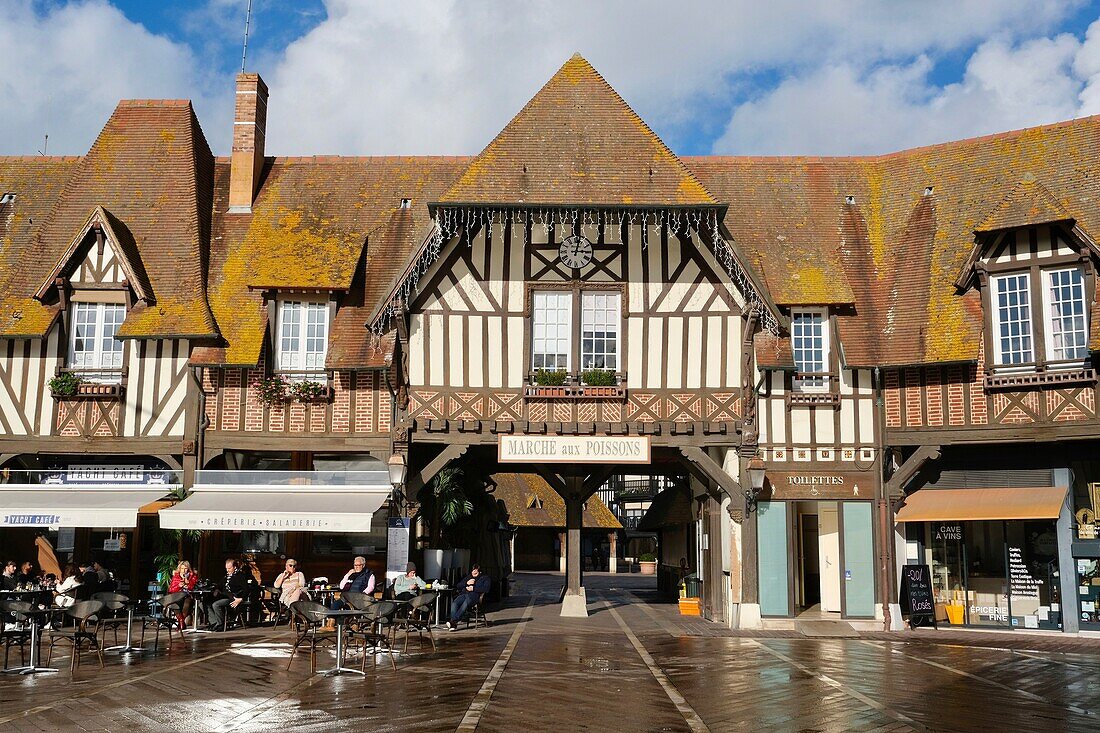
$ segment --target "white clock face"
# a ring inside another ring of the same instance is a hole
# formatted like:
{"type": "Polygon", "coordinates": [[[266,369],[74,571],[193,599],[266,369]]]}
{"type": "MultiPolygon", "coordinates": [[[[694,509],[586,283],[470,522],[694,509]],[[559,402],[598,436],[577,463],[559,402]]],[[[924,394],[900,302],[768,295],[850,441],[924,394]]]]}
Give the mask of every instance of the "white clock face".
{"type": "Polygon", "coordinates": [[[582,236],[574,235],[563,240],[559,248],[559,259],[565,266],[576,269],[585,267],[592,262],[593,254],[592,243],[582,236]]]}

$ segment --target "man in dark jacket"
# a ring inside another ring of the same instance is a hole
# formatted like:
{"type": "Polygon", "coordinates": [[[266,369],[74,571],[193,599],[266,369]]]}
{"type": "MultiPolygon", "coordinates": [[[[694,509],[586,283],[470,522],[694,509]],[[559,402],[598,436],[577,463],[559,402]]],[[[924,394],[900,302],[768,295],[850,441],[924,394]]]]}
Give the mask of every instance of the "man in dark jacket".
{"type": "Polygon", "coordinates": [[[223,625],[227,607],[235,609],[247,601],[250,595],[250,583],[254,582],[252,575],[241,567],[240,562],[234,559],[225,560],[226,576],[224,584],[219,590],[218,598],[211,603],[208,610],[208,627],[214,630],[220,630],[223,625]]]}
{"type": "Polygon", "coordinates": [[[491,589],[491,580],[488,575],[481,573],[479,566],[475,564],[471,568],[470,574],[457,585],[457,592],[451,607],[450,619],[446,624],[450,631],[457,631],[457,625],[470,606],[481,602],[482,598],[491,589]]]}

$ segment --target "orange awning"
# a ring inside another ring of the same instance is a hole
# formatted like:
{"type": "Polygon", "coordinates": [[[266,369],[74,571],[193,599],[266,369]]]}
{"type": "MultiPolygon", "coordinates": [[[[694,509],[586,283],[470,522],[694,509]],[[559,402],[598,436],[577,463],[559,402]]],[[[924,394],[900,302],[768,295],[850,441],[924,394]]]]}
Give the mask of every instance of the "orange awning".
{"type": "Polygon", "coordinates": [[[932,489],[924,489],[907,496],[904,504],[897,513],[897,522],[1055,519],[1059,516],[1068,489],[1064,487],[1035,487],[1028,488],[932,489]]]}

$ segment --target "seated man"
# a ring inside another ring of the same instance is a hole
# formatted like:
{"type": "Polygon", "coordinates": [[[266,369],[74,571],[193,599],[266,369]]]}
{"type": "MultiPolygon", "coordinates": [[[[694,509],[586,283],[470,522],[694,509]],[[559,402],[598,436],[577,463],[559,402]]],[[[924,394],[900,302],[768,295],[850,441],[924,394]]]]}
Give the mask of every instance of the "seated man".
{"type": "Polygon", "coordinates": [[[481,573],[479,566],[475,564],[471,567],[470,574],[456,586],[457,592],[451,607],[450,619],[445,626],[451,631],[457,631],[457,625],[470,606],[480,602],[482,598],[491,588],[491,581],[489,576],[481,573]]]}
{"type": "Polygon", "coordinates": [[[427,583],[417,575],[417,571],[415,563],[409,562],[406,567],[406,571],[404,575],[395,578],[393,586],[393,591],[395,599],[400,600],[407,600],[418,594],[426,587],[427,583]]]}
{"type": "Polygon", "coordinates": [[[225,622],[225,616],[227,607],[236,609],[248,600],[250,593],[250,582],[255,583],[250,573],[242,568],[238,560],[228,558],[225,562],[226,576],[224,584],[219,588],[216,599],[209,605],[207,613],[208,627],[212,630],[220,630],[225,622]]]}
{"type": "MultiPolygon", "coordinates": [[[[373,575],[366,567],[366,557],[356,556],[353,562],[353,568],[340,580],[339,587],[342,592],[360,592],[369,595],[375,591],[375,580],[373,575]]],[[[347,608],[347,604],[338,599],[333,606],[336,609],[347,608]]]]}

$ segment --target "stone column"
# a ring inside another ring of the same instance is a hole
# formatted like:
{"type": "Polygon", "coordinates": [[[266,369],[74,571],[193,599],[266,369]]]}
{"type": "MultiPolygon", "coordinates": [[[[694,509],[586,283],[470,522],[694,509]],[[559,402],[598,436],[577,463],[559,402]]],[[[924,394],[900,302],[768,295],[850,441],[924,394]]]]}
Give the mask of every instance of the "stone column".
{"type": "Polygon", "coordinates": [[[617,573],[617,532],[611,532],[609,535],[609,573],[617,573]]]}
{"type": "Polygon", "coordinates": [[[567,541],[565,532],[558,532],[559,548],[559,571],[564,574],[566,570],[567,541]]]}

